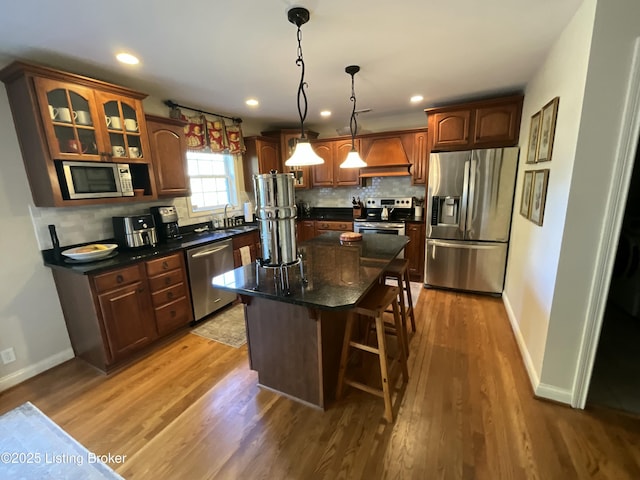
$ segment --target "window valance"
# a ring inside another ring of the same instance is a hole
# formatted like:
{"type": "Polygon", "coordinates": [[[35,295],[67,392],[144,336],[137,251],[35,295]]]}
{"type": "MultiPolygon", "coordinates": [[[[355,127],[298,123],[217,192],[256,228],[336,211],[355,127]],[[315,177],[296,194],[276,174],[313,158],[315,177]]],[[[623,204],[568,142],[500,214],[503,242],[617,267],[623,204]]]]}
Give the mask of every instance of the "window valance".
{"type": "Polygon", "coordinates": [[[233,124],[227,125],[224,118],[208,116],[204,114],[198,114],[191,116],[184,115],[179,108],[173,108],[171,112],[171,118],[179,118],[187,122],[184,128],[186,139],[188,149],[196,151],[206,150],[217,153],[241,154],[245,152],[245,148],[240,124],[234,121],[233,124]]]}

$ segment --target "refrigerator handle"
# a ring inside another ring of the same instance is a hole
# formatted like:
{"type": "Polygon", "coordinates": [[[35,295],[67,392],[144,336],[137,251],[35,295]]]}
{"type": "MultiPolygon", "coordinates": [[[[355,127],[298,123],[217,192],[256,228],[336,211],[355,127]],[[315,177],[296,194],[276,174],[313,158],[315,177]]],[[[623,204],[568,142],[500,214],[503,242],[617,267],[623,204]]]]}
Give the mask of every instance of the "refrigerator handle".
{"type": "Polygon", "coordinates": [[[463,235],[463,239],[466,235],[466,229],[467,213],[469,193],[469,184],[470,166],[471,160],[466,160],[465,162],[463,178],[463,186],[461,202],[460,209],[459,222],[458,226],[463,235]]]}
{"type": "Polygon", "coordinates": [[[477,160],[473,158],[469,161],[470,165],[469,167],[468,190],[468,197],[466,217],[465,234],[466,238],[473,222],[474,212],[475,192],[475,188],[477,168],[477,160]]]}

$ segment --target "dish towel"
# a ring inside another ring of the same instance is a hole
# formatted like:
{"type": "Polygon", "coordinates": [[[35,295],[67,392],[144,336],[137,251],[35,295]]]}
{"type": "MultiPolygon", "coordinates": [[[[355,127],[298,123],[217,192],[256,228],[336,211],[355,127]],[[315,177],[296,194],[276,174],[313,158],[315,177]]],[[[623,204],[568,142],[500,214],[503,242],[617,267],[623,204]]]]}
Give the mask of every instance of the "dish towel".
{"type": "Polygon", "coordinates": [[[242,266],[248,265],[252,263],[251,256],[251,254],[249,246],[244,246],[240,248],[241,262],[242,266]]]}

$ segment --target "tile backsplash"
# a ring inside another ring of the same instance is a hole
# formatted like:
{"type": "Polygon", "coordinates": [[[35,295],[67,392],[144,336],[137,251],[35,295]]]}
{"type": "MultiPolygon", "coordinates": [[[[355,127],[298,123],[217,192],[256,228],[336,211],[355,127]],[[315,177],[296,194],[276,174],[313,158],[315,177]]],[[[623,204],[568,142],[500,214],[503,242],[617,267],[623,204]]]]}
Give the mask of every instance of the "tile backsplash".
{"type": "Polygon", "coordinates": [[[352,197],[359,197],[364,202],[365,198],[374,197],[425,197],[425,186],[421,185],[411,186],[411,177],[374,177],[366,181],[368,186],[360,187],[316,188],[308,190],[296,190],[296,201],[300,201],[309,203],[311,207],[351,207],[351,201],[352,197]]]}
{"type": "MultiPolygon", "coordinates": [[[[178,211],[179,222],[181,226],[213,220],[213,216],[218,216],[217,212],[213,215],[190,217],[186,198],[173,198],[141,203],[54,208],[29,206],[29,209],[39,248],[43,250],[52,248],[48,225],[55,225],[60,244],[64,246],[113,238],[113,230],[111,218],[115,216],[143,214],[149,213],[149,207],[163,205],[174,205],[178,211]]],[[[238,215],[242,213],[239,209],[229,211],[229,215],[238,215]]]]}

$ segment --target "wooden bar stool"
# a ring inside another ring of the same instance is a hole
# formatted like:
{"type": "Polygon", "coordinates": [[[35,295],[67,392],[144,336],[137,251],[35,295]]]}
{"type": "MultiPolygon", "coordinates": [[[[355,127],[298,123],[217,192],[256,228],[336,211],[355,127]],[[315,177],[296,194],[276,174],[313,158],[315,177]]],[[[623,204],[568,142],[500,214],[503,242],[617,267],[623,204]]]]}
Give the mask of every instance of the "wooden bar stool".
{"type": "MultiPolygon", "coordinates": [[[[395,258],[385,270],[381,276],[385,282],[387,278],[392,278],[396,280],[401,294],[399,300],[400,310],[403,326],[405,330],[405,338],[408,337],[406,332],[407,324],[407,317],[411,322],[412,332],[416,332],[415,316],[412,299],[408,269],[409,262],[408,259],[399,259],[395,258]],[[405,297],[404,292],[406,292],[408,305],[405,306],[405,297]]],[[[408,354],[408,339],[406,347],[408,354]]]]}
{"type": "Polygon", "coordinates": [[[402,372],[404,382],[408,382],[408,375],[405,346],[406,345],[405,332],[401,324],[398,303],[398,295],[402,291],[397,287],[379,284],[373,287],[371,291],[349,312],[345,332],[339,370],[336,397],[341,398],[345,384],[372,394],[380,396],[384,399],[385,409],[384,418],[389,422],[393,422],[393,417],[389,376],[390,366],[387,361],[387,346],[385,336],[385,323],[383,319],[383,315],[388,306],[392,304],[394,316],[394,329],[398,339],[398,356],[393,360],[399,362],[402,372]],[[377,355],[379,359],[382,386],[381,390],[345,377],[350,347],[377,355]],[[377,341],[377,348],[351,339],[356,315],[360,315],[375,323],[377,341]]]}

